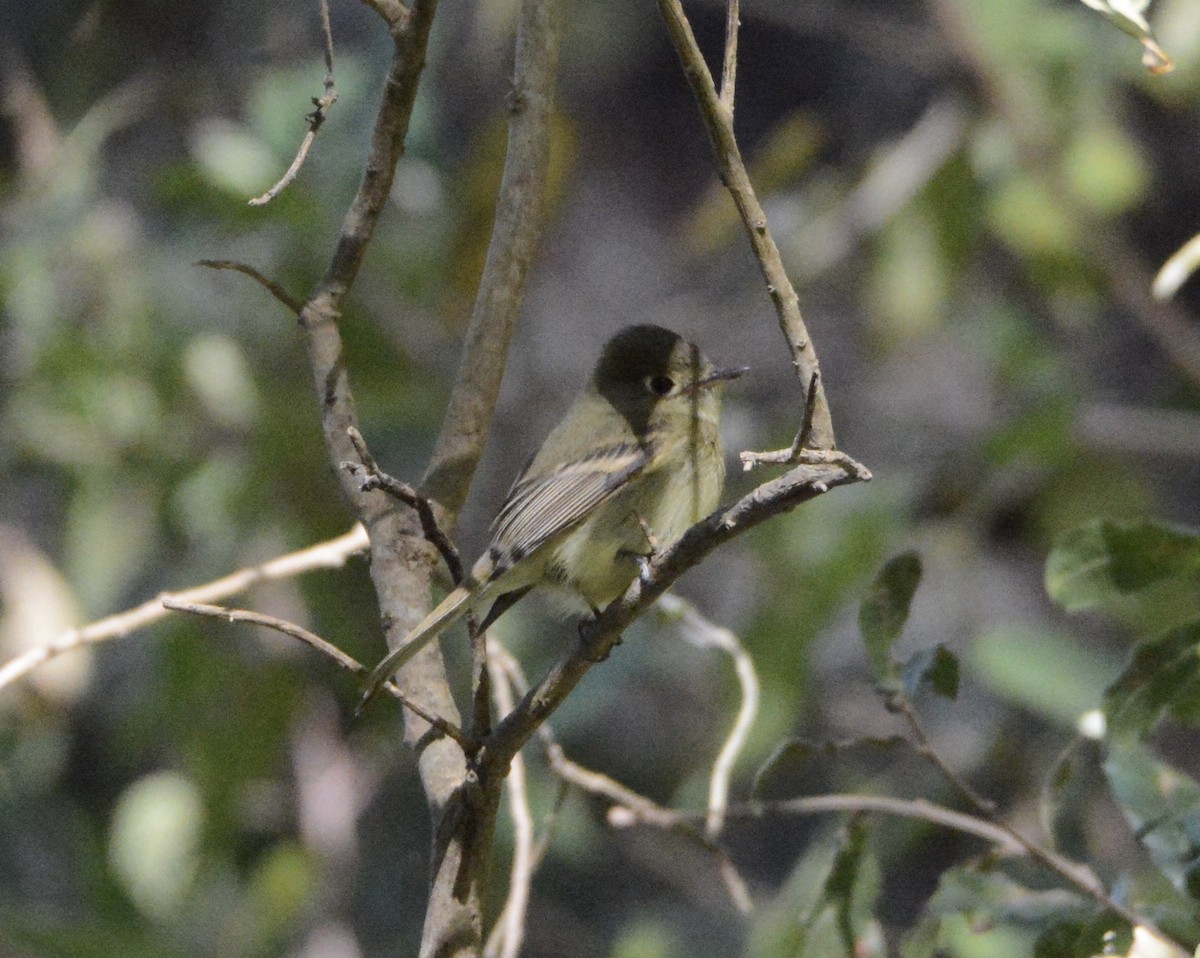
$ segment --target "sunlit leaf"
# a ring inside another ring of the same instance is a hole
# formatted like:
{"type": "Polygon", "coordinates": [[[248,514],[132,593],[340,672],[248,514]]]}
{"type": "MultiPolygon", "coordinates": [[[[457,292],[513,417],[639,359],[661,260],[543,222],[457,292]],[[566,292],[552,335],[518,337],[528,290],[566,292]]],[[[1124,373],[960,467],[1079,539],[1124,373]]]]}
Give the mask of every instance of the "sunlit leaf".
{"type": "Polygon", "coordinates": [[[1150,72],[1159,74],[1171,71],[1175,67],[1172,59],[1158,44],[1144,15],[1150,0],[1080,0],[1087,6],[1097,11],[1123,31],[1141,42],[1143,46],[1143,63],[1150,72]]]}
{"type": "Polygon", "coordinates": [[[1170,299],[1200,266],[1200,233],[1191,239],[1167,259],[1155,277],[1152,287],[1153,295],[1160,300],[1170,299]]]}

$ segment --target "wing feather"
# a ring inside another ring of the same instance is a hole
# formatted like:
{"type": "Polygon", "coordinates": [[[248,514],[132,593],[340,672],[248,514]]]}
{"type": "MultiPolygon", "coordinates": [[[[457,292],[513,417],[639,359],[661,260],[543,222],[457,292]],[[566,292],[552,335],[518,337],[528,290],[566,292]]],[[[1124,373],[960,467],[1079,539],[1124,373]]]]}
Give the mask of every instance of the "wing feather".
{"type": "Polygon", "coordinates": [[[593,453],[583,459],[561,466],[549,473],[517,479],[493,524],[490,551],[493,558],[495,574],[502,572],[514,562],[578,523],[646,467],[649,460],[648,450],[639,444],[625,443],[593,453]]]}

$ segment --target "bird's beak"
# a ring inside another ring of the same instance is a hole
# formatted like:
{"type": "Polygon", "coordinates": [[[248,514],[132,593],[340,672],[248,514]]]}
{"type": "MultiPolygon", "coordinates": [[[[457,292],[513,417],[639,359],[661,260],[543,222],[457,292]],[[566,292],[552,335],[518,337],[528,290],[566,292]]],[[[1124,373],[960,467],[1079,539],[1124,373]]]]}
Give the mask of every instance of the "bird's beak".
{"type": "Polygon", "coordinates": [[[749,367],[743,366],[741,367],[731,367],[722,369],[718,369],[697,381],[694,385],[695,390],[719,383],[732,380],[737,378],[749,371],[749,367]]]}

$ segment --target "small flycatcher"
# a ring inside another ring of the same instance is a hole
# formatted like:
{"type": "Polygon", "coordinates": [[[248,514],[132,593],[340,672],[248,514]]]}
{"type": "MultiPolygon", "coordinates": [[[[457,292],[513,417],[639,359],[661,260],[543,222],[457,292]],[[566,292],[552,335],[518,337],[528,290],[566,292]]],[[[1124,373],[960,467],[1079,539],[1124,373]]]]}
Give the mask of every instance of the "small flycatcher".
{"type": "Polygon", "coordinates": [[[672,331],[653,325],[636,325],[619,332],[606,344],[587,385],[513,485],[491,528],[491,543],[467,576],[373,671],[364,685],[364,704],[404,664],[439,633],[469,611],[490,607],[482,623],[485,628],[534,586],[548,585],[577,595],[596,611],[623,594],[638,573],[640,558],[651,555],[658,544],[669,545],[718,505],[725,472],[719,425],[722,385],[746,372],[745,368],[717,369],[699,350],[672,331]]]}

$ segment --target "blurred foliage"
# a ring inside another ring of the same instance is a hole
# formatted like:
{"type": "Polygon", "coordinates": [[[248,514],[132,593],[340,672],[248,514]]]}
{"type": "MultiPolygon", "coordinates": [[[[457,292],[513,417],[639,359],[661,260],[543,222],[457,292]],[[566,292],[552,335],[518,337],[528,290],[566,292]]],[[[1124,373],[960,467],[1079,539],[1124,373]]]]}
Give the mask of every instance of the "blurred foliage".
{"type": "MultiPolygon", "coordinates": [[[[878,476],[870,486],[835,492],[728,548],[681,584],[710,617],[741,634],[762,676],[761,714],[735,779],[733,800],[751,796],[757,768],[764,800],[837,790],[961,805],[961,796],[905,746],[887,696],[910,698],[943,759],[1028,834],[1089,866],[1121,900],[1193,947],[1200,936],[1200,657],[1200,369],[1185,358],[1200,336],[1194,278],[1164,307],[1149,298],[1153,271],[1200,229],[1200,0],[1087,4],[1172,56],[1175,71],[1153,76],[1139,62],[1139,44],[1081,4],[1036,0],[866,0],[818,5],[762,0],[743,4],[737,131],[822,357],[840,443],[878,476]]],[[[302,342],[288,313],[246,278],[193,267],[199,258],[243,259],[302,296],[323,270],[365,155],[389,42],[366,4],[333,4],[338,99],[298,180],[265,209],[246,205],[287,168],[324,75],[315,11],[276,4],[61,1],[6,10],[0,170],[0,663],[80,623],[340,533],[349,525],[326,461],[302,342]]],[[[245,627],[177,620],[64,657],[0,693],[0,954],[18,956],[368,956],[416,953],[422,915],[429,825],[394,713],[381,707],[355,721],[350,680],[289,641],[245,627]]],[[[613,330],[646,315],[696,337],[715,358],[754,366],[727,398],[729,448],[775,448],[791,442],[802,403],[732,204],[713,176],[707,142],[652,4],[597,4],[569,3],[549,229],[532,276],[490,450],[459,532],[469,553],[505,489],[613,330]]],[[[884,955],[950,958],[1135,954],[1144,936],[1034,865],[918,819],[769,817],[732,824],[723,839],[760,906],[748,919],[735,913],[711,859],[674,836],[607,828],[601,800],[560,790],[534,752],[530,788],[538,822],[559,809],[546,860],[535,879],[525,955],[635,958],[884,955]]],[[[391,473],[416,479],[435,438],[486,246],[502,159],[513,3],[442,6],[395,191],[344,316],[345,351],[366,436],[391,473]]],[[[567,753],[660,801],[701,807],[708,769],[738,705],[728,663],[640,624],[555,720],[567,753]]],[[[261,587],[233,601],[301,623],[367,662],[383,651],[363,562],[261,587]]],[[[531,601],[500,624],[532,675],[547,664],[568,630],[531,601]]],[[[720,2],[688,2],[702,46],[716,57],[725,21],[720,2]]],[[[463,650],[446,638],[451,667],[465,685],[463,650]]]]}

